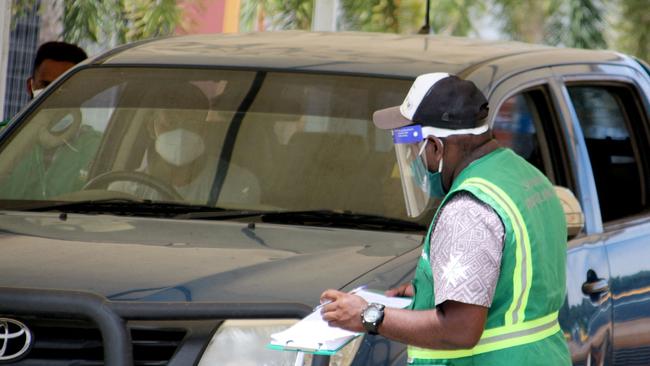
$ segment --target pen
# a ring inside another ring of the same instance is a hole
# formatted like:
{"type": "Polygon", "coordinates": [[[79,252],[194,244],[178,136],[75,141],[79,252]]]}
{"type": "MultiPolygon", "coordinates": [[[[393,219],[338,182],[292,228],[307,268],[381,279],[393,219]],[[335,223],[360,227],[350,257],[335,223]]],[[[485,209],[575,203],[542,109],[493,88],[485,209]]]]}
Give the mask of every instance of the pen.
{"type": "MultiPolygon", "coordinates": [[[[333,302],[333,300],[329,299],[324,302],[321,303],[315,307],[314,306],[313,312],[315,312],[319,310],[324,306],[333,302]]],[[[366,288],[368,286],[366,285],[361,285],[348,292],[349,294],[353,294],[366,288]]]]}

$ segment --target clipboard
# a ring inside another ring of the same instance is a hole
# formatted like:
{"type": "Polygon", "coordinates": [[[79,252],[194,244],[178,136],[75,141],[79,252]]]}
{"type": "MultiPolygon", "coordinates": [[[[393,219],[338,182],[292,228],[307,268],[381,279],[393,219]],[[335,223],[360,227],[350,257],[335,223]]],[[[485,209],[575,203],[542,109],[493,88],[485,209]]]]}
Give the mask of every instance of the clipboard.
{"type": "Polygon", "coordinates": [[[271,335],[271,339],[266,348],[285,351],[304,351],[302,352],[324,355],[332,355],[338,351],[355,338],[363,333],[349,331],[339,328],[331,327],[323,320],[319,308],[297,323],[285,330],[271,335]]]}
{"type": "Polygon", "coordinates": [[[347,339],[334,347],[331,347],[331,344],[321,344],[317,347],[301,346],[292,346],[290,342],[283,346],[278,344],[269,343],[266,347],[271,350],[288,351],[301,352],[308,353],[316,355],[331,356],[335,354],[343,348],[354,339],[362,334],[360,332],[359,335],[354,336],[347,339]]]}
{"type": "MultiPolygon", "coordinates": [[[[312,313],[284,331],[272,334],[270,342],[266,345],[268,349],[284,351],[292,351],[310,353],[318,355],[332,355],[336,353],[353,340],[364,333],[360,332],[353,332],[335,327],[330,327],[328,323],[322,319],[320,308],[317,307],[312,313]]],[[[386,297],[381,293],[370,290],[359,290],[354,293],[363,298],[368,302],[380,303],[392,308],[404,308],[411,304],[412,298],[386,297]]]]}

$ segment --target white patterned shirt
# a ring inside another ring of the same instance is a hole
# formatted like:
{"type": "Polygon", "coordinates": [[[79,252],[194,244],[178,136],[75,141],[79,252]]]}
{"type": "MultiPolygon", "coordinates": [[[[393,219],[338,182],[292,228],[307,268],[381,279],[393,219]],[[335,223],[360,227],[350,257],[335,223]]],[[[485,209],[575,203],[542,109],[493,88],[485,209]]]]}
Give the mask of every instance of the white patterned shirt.
{"type": "Polygon", "coordinates": [[[450,300],[487,307],[491,306],[499,275],[504,242],[504,226],[496,212],[488,205],[484,203],[468,192],[459,192],[447,202],[438,216],[430,240],[430,260],[434,282],[435,306],[450,300]]]}

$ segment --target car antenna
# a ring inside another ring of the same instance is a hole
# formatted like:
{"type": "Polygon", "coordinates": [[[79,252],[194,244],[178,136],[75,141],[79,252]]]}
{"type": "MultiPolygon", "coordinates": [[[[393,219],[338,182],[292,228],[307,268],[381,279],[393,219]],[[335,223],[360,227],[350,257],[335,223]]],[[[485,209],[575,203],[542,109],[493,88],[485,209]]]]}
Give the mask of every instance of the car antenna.
{"type": "Polygon", "coordinates": [[[426,0],[426,7],[425,24],[421,27],[417,33],[420,34],[429,34],[430,32],[430,20],[429,22],[430,16],[430,0],[426,0]]]}

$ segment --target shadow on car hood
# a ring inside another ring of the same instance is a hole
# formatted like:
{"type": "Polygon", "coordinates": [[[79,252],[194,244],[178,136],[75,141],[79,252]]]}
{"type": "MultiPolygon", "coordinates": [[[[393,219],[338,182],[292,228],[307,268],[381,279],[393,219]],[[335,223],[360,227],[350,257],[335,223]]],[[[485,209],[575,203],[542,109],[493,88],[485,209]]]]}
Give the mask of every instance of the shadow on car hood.
{"type": "Polygon", "coordinates": [[[68,215],[64,219],[59,214],[10,212],[0,215],[0,286],[8,286],[93,291],[114,300],[189,301],[285,301],[314,303],[324,288],[340,288],[384,263],[419,246],[422,236],[413,234],[282,225],[260,224],[250,227],[246,223],[128,218],[105,215],[68,215]]]}

